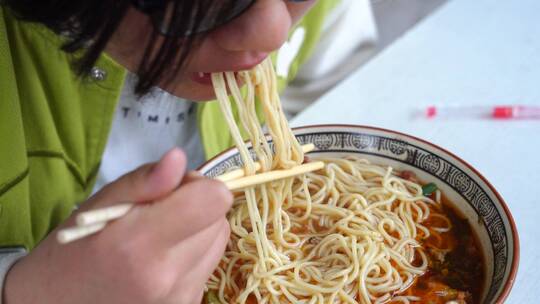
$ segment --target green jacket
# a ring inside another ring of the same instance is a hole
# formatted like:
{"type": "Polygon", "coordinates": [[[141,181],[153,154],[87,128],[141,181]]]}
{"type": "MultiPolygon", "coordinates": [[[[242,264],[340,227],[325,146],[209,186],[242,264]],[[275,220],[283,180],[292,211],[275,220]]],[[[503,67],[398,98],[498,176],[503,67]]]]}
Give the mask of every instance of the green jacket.
{"type": "MultiPolygon", "coordinates": [[[[60,50],[61,38],[39,24],[20,21],[6,8],[0,6],[0,247],[13,247],[20,246],[30,250],[57,225],[69,216],[76,204],[85,201],[92,189],[106,143],[113,116],[126,73],[125,69],[103,54],[95,66],[106,72],[104,76],[81,78],[75,76],[71,70],[69,56],[60,50]]],[[[198,117],[201,139],[208,158],[233,144],[216,102],[198,105],[198,117]]],[[[298,55],[290,66],[289,79],[294,76],[299,66],[306,60],[318,39],[323,17],[336,4],[337,0],[324,0],[319,2],[300,23],[306,30],[306,37],[298,55]]],[[[284,87],[288,79],[280,79],[280,87],[284,87]]]]}

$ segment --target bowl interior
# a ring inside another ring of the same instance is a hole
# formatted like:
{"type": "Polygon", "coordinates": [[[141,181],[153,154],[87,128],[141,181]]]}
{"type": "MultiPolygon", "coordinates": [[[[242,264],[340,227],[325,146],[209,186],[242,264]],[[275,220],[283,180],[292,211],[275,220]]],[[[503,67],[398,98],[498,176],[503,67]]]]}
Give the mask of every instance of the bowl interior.
{"type": "MultiPolygon", "coordinates": [[[[316,148],[309,156],[337,157],[353,154],[357,154],[377,164],[387,165],[399,170],[413,170],[423,182],[435,182],[447,198],[455,211],[468,220],[480,244],[485,263],[485,279],[482,298],[484,303],[501,303],[507,296],[517,273],[518,251],[517,232],[512,218],[503,200],[493,187],[473,168],[462,160],[441,148],[419,139],[401,133],[369,127],[336,125],[323,125],[304,127],[295,129],[295,133],[301,144],[314,143],[316,148]]],[[[231,149],[219,155],[205,164],[200,169],[205,176],[214,177],[242,164],[236,149],[231,149]]]]}

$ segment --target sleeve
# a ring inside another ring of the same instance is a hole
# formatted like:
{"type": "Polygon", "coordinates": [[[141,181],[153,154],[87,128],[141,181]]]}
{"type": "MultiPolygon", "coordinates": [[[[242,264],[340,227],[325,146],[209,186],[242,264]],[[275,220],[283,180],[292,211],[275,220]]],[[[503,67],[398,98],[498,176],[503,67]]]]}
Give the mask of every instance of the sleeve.
{"type": "Polygon", "coordinates": [[[320,38],[311,56],[300,68],[293,81],[289,83],[282,95],[282,104],[288,115],[293,116],[310,104],[369,59],[373,54],[378,38],[378,34],[370,0],[343,0],[325,20],[320,38]]]}
{"type": "Polygon", "coordinates": [[[4,289],[5,278],[6,278],[8,272],[11,268],[16,262],[27,254],[26,250],[22,248],[16,248],[12,249],[11,248],[7,249],[0,249],[0,304],[3,302],[2,297],[4,289]]]}

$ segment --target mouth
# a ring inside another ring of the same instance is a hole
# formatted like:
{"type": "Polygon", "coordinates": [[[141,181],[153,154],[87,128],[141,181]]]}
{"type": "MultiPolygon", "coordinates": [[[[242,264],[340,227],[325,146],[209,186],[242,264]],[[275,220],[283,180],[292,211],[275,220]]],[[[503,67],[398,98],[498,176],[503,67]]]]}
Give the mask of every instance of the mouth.
{"type": "Polygon", "coordinates": [[[249,60],[243,61],[233,64],[229,65],[223,69],[210,72],[196,72],[192,73],[191,78],[194,82],[205,85],[212,85],[211,74],[213,73],[220,72],[233,71],[237,80],[239,79],[238,74],[239,71],[243,71],[252,69],[263,61],[267,58],[268,54],[261,54],[249,60]]]}
{"type": "Polygon", "coordinates": [[[191,78],[194,82],[205,85],[212,85],[211,74],[212,73],[199,72],[197,73],[193,73],[191,78]]]}
{"type": "MultiPolygon", "coordinates": [[[[209,86],[213,85],[212,81],[211,76],[212,73],[198,72],[200,73],[194,73],[192,77],[193,81],[203,85],[207,85],[209,86]]],[[[243,83],[241,78],[239,77],[239,73],[234,71],[234,75],[239,85],[243,83]]]]}

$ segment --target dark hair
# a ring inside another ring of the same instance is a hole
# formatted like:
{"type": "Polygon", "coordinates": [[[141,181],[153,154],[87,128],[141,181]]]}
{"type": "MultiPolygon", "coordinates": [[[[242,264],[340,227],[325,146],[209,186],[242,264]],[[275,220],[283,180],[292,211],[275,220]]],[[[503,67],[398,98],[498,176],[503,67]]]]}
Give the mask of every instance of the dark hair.
{"type": "MultiPolygon", "coordinates": [[[[58,33],[66,34],[67,39],[62,48],[66,53],[74,53],[82,51],[82,55],[77,57],[74,66],[79,75],[88,75],[96,61],[103,51],[129,9],[137,1],[131,0],[4,0],[4,3],[12,9],[18,17],[24,20],[41,23],[58,33]]],[[[204,34],[200,34],[202,20],[215,22],[217,26],[225,16],[229,16],[234,8],[234,0],[162,0],[168,11],[168,19],[159,21],[167,24],[154,25],[154,29],[145,47],[143,58],[139,64],[137,72],[139,81],[134,91],[140,95],[147,93],[151,87],[155,85],[161,80],[170,81],[187,61],[191,50],[195,47],[204,34]],[[159,26],[166,26],[168,34],[163,35],[159,26]],[[164,37],[156,49],[157,41],[160,36],[164,37]],[[193,35],[189,33],[200,33],[193,35]]],[[[150,9],[142,11],[155,21],[155,16],[163,16],[159,9],[150,9]]]]}

